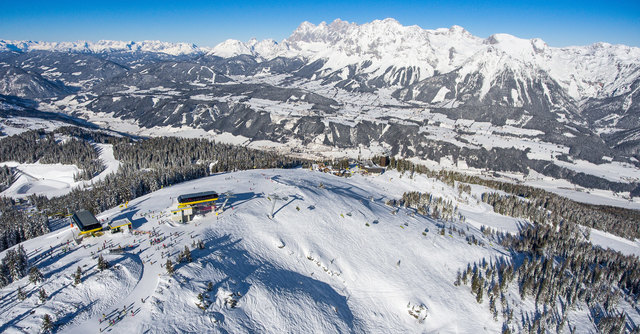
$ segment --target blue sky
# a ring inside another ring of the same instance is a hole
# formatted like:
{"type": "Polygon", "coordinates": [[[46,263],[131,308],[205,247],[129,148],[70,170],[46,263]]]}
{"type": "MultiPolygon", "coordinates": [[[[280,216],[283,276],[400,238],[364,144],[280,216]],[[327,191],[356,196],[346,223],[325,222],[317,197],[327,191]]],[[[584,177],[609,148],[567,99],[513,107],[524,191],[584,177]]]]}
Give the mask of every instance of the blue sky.
{"type": "Polygon", "coordinates": [[[418,25],[426,29],[432,29],[460,25],[476,36],[486,37],[494,33],[507,33],[524,38],[540,37],[552,46],[585,45],[600,41],[640,46],[640,1],[545,1],[518,2],[514,1],[374,1],[250,1],[133,1],[110,0],[104,1],[32,1],[0,0],[0,39],[62,41],[111,39],[116,40],[156,40],[193,43],[203,46],[213,46],[226,39],[231,38],[245,41],[252,37],[260,39],[271,38],[279,41],[287,37],[303,20],[317,24],[323,21],[330,22],[337,18],[358,23],[393,17],[404,25],[418,25]]]}

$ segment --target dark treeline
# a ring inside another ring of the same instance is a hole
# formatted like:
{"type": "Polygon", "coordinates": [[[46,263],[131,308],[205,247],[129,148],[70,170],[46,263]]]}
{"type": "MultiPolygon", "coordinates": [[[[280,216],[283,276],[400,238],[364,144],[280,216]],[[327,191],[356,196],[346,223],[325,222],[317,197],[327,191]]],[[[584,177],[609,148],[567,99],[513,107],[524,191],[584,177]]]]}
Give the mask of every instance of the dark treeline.
{"type": "Polygon", "coordinates": [[[12,199],[0,198],[0,252],[25,240],[48,233],[50,231],[48,225],[49,221],[45,215],[35,212],[30,214],[26,213],[23,209],[15,205],[12,199]]]}
{"type": "Polygon", "coordinates": [[[10,168],[6,166],[2,166],[1,168],[0,166],[0,192],[4,191],[6,189],[12,184],[14,180],[13,173],[10,168]]]}
{"type": "Polygon", "coordinates": [[[0,263],[0,288],[5,286],[26,276],[28,269],[28,257],[24,248],[20,244],[17,248],[8,250],[0,263]]]}
{"type": "Polygon", "coordinates": [[[206,171],[211,163],[211,173],[258,168],[286,168],[301,165],[302,161],[271,152],[256,150],[244,147],[218,143],[204,139],[189,139],[170,137],[157,137],[135,142],[119,142],[114,147],[114,157],[135,170],[143,168],[159,169],[168,168],[181,168],[186,166],[203,165],[206,171]]]}
{"type": "Polygon", "coordinates": [[[535,224],[526,226],[518,235],[496,235],[505,247],[510,250],[512,258],[508,261],[483,262],[470,264],[459,274],[454,285],[469,284],[479,304],[486,300],[496,322],[502,314],[504,332],[527,332],[532,333],[569,331],[574,333],[575,329],[568,321],[569,312],[578,307],[578,303],[584,303],[589,309],[593,323],[601,333],[620,333],[624,331],[638,331],[638,325],[628,321],[619,305],[622,300],[637,308],[640,294],[640,263],[637,257],[623,255],[618,252],[594,246],[586,240],[584,233],[576,224],[564,222],[555,226],[548,224],[535,224]],[[535,302],[535,311],[528,311],[520,308],[524,300],[529,298],[535,302]],[[518,292],[516,296],[508,292],[509,286],[515,286],[518,292]],[[514,297],[519,297],[520,301],[510,304],[514,297]],[[514,310],[521,313],[514,318],[514,310]]]}
{"type": "Polygon", "coordinates": [[[419,214],[442,220],[451,221],[455,219],[461,221],[465,221],[465,217],[458,212],[458,207],[453,205],[452,201],[434,195],[427,192],[423,193],[417,192],[405,192],[400,200],[391,199],[386,204],[393,206],[402,206],[416,209],[419,214]]]}
{"type": "Polygon", "coordinates": [[[0,161],[16,161],[22,163],[34,163],[38,161],[44,164],[62,163],[63,164],[73,164],[83,170],[76,177],[76,179],[89,179],[104,170],[104,166],[100,159],[98,159],[98,154],[93,146],[88,141],[72,137],[68,140],[56,140],[56,134],[66,134],[65,129],[59,130],[47,133],[43,130],[32,130],[4,138],[0,140],[0,161]]]}
{"type": "Polygon", "coordinates": [[[536,222],[556,224],[564,220],[577,224],[609,232],[616,235],[634,239],[640,237],[640,214],[636,211],[614,208],[604,208],[600,210],[591,210],[591,206],[569,200],[559,196],[533,196],[526,199],[512,195],[503,195],[496,193],[483,193],[482,201],[493,206],[495,212],[509,216],[523,218],[536,222]]]}
{"type": "MultiPolygon", "coordinates": [[[[531,206],[533,211],[546,209],[552,211],[554,216],[582,225],[594,228],[630,239],[640,238],[640,212],[634,210],[608,206],[580,203],[541,189],[523,185],[484,179],[479,177],[451,171],[433,171],[424,166],[416,164],[406,160],[390,158],[387,168],[395,169],[400,172],[419,173],[442,181],[453,187],[456,181],[466,183],[480,185],[509,193],[536,203],[537,207],[531,206]]],[[[519,203],[512,199],[506,199],[512,207],[502,206],[501,212],[522,211],[522,208],[515,208],[519,203]]],[[[378,157],[373,160],[379,161],[386,158],[378,157]]],[[[518,216],[516,217],[531,218],[527,216],[518,216]]]]}

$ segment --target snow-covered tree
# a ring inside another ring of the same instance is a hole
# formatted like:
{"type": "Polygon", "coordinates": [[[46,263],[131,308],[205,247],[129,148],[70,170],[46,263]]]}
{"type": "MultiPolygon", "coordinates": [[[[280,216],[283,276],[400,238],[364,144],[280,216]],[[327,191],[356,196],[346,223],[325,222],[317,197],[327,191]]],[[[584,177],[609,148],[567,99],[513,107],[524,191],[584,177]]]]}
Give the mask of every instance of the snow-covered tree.
{"type": "Polygon", "coordinates": [[[180,259],[181,263],[182,261],[191,262],[192,260],[191,253],[187,245],[186,244],[184,250],[180,255],[180,259]]]}
{"type": "Polygon", "coordinates": [[[109,266],[109,264],[103,257],[101,253],[98,258],[97,267],[100,271],[104,271],[103,270],[108,268],[109,266]]]}
{"type": "Polygon", "coordinates": [[[174,273],[174,269],[172,261],[169,259],[167,259],[165,266],[166,269],[168,274],[171,275],[174,273]]]}
{"type": "Polygon", "coordinates": [[[29,281],[34,284],[44,281],[44,278],[37,266],[32,266],[29,272],[29,281]]]}
{"type": "Polygon", "coordinates": [[[41,324],[41,329],[43,333],[50,333],[53,328],[53,322],[50,315],[49,314],[45,314],[43,317],[42,326],[41,324]]]}
{"type": "Polygon", "coordinates": [[[18,288],[17,295],[18,299],[22,301],[22,300],[26,299],[26,294],[24,290],[20,285],[18,288]]]}
{"type": "Polygon", "coordinates": [[[48,295],[43,287],[39,291],[39,300],[43,303],[47,300],[48,296],[48,295]]]}
{"type": "Polygon", "coordinates": [[[81,278],[82,274],[82,270],[80,266],[78,266],[76,271],[74,275],[74,285],[76,285],[76,286],[82,282],[81,278]]]}

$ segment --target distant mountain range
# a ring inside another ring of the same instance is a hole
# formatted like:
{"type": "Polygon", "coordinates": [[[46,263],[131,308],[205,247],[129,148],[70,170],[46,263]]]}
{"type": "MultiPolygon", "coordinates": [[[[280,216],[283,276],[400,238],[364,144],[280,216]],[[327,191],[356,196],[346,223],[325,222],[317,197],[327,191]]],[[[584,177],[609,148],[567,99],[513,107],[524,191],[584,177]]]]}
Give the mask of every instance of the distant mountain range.
{"type": "Polygon", "coordinates": [[[200,129],[215,134],[231,134],[252,141],[268,141],[286,149],[319,154],[336,148],[362,154],[381,153],[449,164],[457,168],[473,168],[526,175],[532,172],[565,179],[582,186],[633,192],[640,177],[640,48],[602,43],[554,49],[539,39],[526,40],[502,33],[479,39],[457,25],[447,29],[426,30],[416,26],[403,26],[391,18],[360,25],[339,20],[326,24],[303,23],[286,39],[279,43],[272,40],[242,42],[230,39],[210,49],[185,43],[104,41],[96,42],[48,42],[0,41],[0,91],[3,109],[13,109],[15,97],[36,101],[39,109],[95,119],[99,115],[130,120],[145,129],[200,129]]]}

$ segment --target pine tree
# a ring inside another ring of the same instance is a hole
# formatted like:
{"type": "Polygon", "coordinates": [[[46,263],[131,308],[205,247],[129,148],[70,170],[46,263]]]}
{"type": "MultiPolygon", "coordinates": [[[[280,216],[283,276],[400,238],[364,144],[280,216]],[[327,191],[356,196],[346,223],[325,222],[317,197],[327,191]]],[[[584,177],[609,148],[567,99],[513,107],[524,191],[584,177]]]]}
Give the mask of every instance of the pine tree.
{"type": "Polygon", "coordinates": [[[97,268],[101,271],[108,268],[109,267],[109,263],[101,256],[103,255],[99,255],[97,266],[97,268]]]}
{"type": "Polygon", "coordinates": [[[16,257],[15,259],[16,265],[16,270],[19,274],[19,278],[18,279],[23,277],[26,275],[28,263],[28,257],[24,248],[22,244],[20,244],[17,248],[15,253],[16,257]]]}
{"type": "Polygon", "coordinates": [[[81,280],[82,270],[80,266],[78,266],[76,272],[74,276],[74,285],[76,285],[76,286],[82,282],[81,280]]]}
{"type": "Polygon", "coordinates": [[[454,286],[459,286],[461,283],[461,276],[462,276],[459,270],[458,270],[455,282],[454,281],[454,286]]]}
{"type": "Polygon", "coordinates": [[[208,306],[206,302],[202,293],[199,293],[197,297],[197,298],[199,302],[195,304],[204,311],[208,306]]]}
{"type": "Polygon", "coordinates": [[[36,284],[39,282],[44,281],[44,278],[42,274],[36,266],[32,266],[29,272],[29,281],[34,284],[36,284]]]}
{"type": "Polygon", "coordinates": [[[17,295],[18,299],[22,301],[22,300],[26,299],[26,294],[20,285],[18,288],[17,295]]]}
{"type": "Polygon", "coordinates": [[[43,319],[41,327],[43,333],[50,333],[53,328],[53,322],[50,315],[49,314],[45,314],[43,317],[43,319]]]}
{"type": "Polygon", "coordinates": [[[185,245],[185,248],[183,252],[183,259],[187,262],[192,262],[191,252],[190,251],[187,245],[185,245]]]}
{"type": "Polygon", "coordinates": [[[41,288],[39,291],[39,300],[43,303],[47,300],[48,296],[44,288],[41,288]]]}
{"type": "Polygon", "coordinates": [[[476,298],[476,301],[481,304],[483,300],[483,288],[482,284],[480,284],[478,290],[476,298]]]}
{"type": "Polygon", "coordinates": [[[169,275],[172,275],[174,273],[174,269],[172,261],[169,259],[167,259],[167,261],[165,265],[165,267],[169,275]]]}

